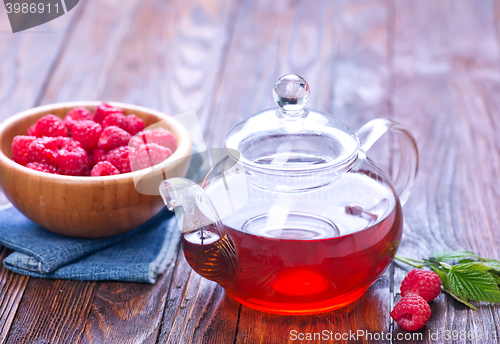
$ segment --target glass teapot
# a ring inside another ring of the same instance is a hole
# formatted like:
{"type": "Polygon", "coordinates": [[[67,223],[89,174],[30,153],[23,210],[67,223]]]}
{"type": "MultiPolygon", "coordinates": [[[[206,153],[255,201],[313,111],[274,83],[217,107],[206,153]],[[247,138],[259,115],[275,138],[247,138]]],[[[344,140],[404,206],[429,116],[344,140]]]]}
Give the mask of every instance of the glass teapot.
{"type": "Polygon", "coordinates": [[[403,219],[401,206],[408,198],[417,171],[418,153],[413,136],[398,124],[386,119],[376,119],[367,123],[355,134],[344,124],[329,114],[304,108],[309,98],[309,86],[301,77],[292,74],[281,77],[274,87],[274,98],[279,107],[255,114],[232,128],[223,142],[228,155],[209,171],[200,185],[183,178],[174,178],[163,181],[160,186],[160,193],[170,210],[175,210],[181,228],[183,249],[186,260],[198,274],[221,285],[230,296],[245,305],[261,311],[282,314],[308,314],[324,312],[345,306],[359,298],[383,274],[395,255],[402,235],[403,219]],[[366,156],[366,152],[386,132],[394,132],[400,155],[392,159],[398,163],[396,177],[392,181],[366,156]]]}

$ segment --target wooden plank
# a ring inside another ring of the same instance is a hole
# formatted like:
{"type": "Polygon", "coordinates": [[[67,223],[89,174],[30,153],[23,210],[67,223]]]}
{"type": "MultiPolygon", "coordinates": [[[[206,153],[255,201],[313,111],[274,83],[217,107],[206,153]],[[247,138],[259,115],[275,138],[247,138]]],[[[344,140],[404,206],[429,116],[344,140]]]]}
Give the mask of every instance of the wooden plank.
{"type": "Polygon", "coordinates": [[[52,280],[33,279],[29,280],[14,322],[10,331],[6,343],[29,343],[33,342],[46,343],[74,343],[81,335],[84,330],[86,319],[90,311],[90,307],[94,297],[95,283],[76,281],[52,280]]]}
{"type": "Polygon", "coordinates": [[[280,76],[290,73],[302,75],[311,86],[311,97],[307,106],[328,111],[332,85],[331,66],[330,62],[335,50],[335,32],[331,25],[333,8],[323,3],[311,7],[304,3],[293,3],[286,1],[261,2],[243,1],[238,9],[236,24],[215,97],[210,119],[205,129],[205,137],[211,147],[222,147],[222,142],[229,129],[243,119],[261,110],[275,106],[272,95],[272,88],[280,76]]]}
{"type": "Polygon", "coordinates": [[[229,0],[220,0],[208,2],[199,0],[187,1],[157,1],[151,0],[143,2],[129,0],[120,2],[108,1],[89,6],[87,18],[76,35],[72,37],[71,44],[57,68],[47,91],[44,96],[43,103],[77,100],[108,100],[128,102],[160,110],[172,116],[192,110],[196,111],[200,124],[204,128],[211,106],[211,101],[232,24],[234,2],[229,0]],[[97,41],[95,37],[104,37],[97,41]],[[78,65],[78,73],[74,72],[78,65]]]}
{"type": "MultiPolygon", "coordinates": [[[[2,265],[0,272],[0,343],[5,343],[11,326],[27,284],[29,277],[17,274],[16,274],[8,270],[2,265]]],[[[3,261],[3,259],[11,253],[11,251],[2,247],[0,253],[0,260],[3,261]]]]}
{"type": "Polygon", "coordinates": [[[139,52],[126,52],[120,49],[126,40],[128,34],[137,28],[133,26],[135,15],[142,13],[143,4],[132,0],[120,1],[120,2],[109,0],[96,3],[89,3],[86,10],[61,58],[56,67],[41,100],[41,104],[78,100],[101,100],[106,91],[105,84],[113,64],[117,62],[125,53],[136,56],[139,52]]]}
{"type": "Polygon", "coordinates": [[[6,13],[2,11],[0,15],[0,57],[2,61],[0,65],[0,121],[16,113],[27,109],[38,104],[41,91],[53,72],[52,68],[68,40],[72,30],[72,22],[77,21],[85,6],[84,1],[73,11],[52,21],[32,29],[13,34],[10,27],[6,13]]]}
{"type": "Polygon", "coordinates": [[[236,329],[239,304],[225,297],[221,287],[212,282],[200,277],[190,268],[181,252],[167,298],[167,305],[157,343],[195,343],[206,342],[213,343],[233,343],[236,329]]]}
{"type": "Polygon", "coordinates": [[[389,72],[389,63],[390,34],[388,25],[390,13],[384,1],[365,2],[361,1],[341,1],[338,6],[338,12],[334,21],[337,39],[338,51],[332,63],[334,72],[333,76],[335,80],[331,98],[332,110],[333,114],[356,130],[365,123],[374,118],[389,117],[389,111],[388,97],[390,77],[389,72]]]}
{"type": "MultiPolygon", "coordinates": [[[[448,110],[451,104],[448,88],[447,74],[449,69],[449,63],[446,48],[442,43],[446,41],[449,12],[445,2],[426,1],[404,5],[393,0],[394,21],[393,26],[394,34],[393,67],[393,91],[390,96],[393,107],[392,117],[409,128],[417,141],[420,153],[419,175],[411,196],[404,208],[405,224],[402,241],[398,254],[406,257],[421,258],[435,250],[453,246],[446,242],[454,237],[442,235],[444,228],[453,226],[453,216],[449,208],[455,201],[450,194],[454,191],[452,183],[454,164],[452,153],[455,149],[449,140],[450,132],[448,125],[451,115],[448,110]]],[[[430,303],[432,315],[427,326],[418,332],[422,334],[425,342],[429,341],[428,331],[440,331],[449,328],[449,318],[455,318],[454,307],[446,305],[446,295],[440,295],[438,299],[430,303]]],[[[400,300],[399,292],[400,284],[410,267],[402,265],[403,269],[396,266],[393,285],[393,305],[400,300]]],[[[393,323],[393,337],[403,336],[406,332],[393,323]]],[[[411,340],[407,343],[420,342],[411,340]]]]}
{"type": "MultiPolygon", "coordinates": [[[[390,71],[391,45],[391,9],[387,1],[340,1],[337,6],[338,10],[334,22],[336,34],[336,41],[337,51],[332,62],[333,76],[334,82],[330,97],[331,109],[333,115],[344,122],[355,132],[370,120],[377,118],[391,118],[391,104],[389,96],[391,85],[390,71]]],[[[384,171],[389,175],[390,167],[390,138],[385,135],[368,151],[368,156],[384,171]]]]}
{"type": "Polygon", "coordinates": [[[85,329],[78,343],[109,343],[113,342],[126,343],[156,343],[157,333],[171,280],[175,264],[174,260],[154,285],[150,285],[139,283],[99,282],[95,291],[96,295],[91,307],[85,329]]]}
{"type": "MultiPolygon", "coordinates": [[[[500,79],[488,80],[483,80],[476,78],[476,85],[478,92],[482,94],[485,105],[489,115],[489,124],[494,130],[490,129],[493,134],[489,135],[490,143],[494,151],[498,151],[500,146],[498,140],[498,131],[500,127],[500,103],[498,97],[500,89],[500,79]]],[[[490,256],[500,259],[498,250],[493,252],[496,247],[499,247],[499,239],[497,227],[498,222],[493,223],[490,219],[490,225],[487,231],[487,237],[494,236],[489,247],[485,244],[480,249],[484,252],[491,252],[490,256]]],[[[488,185],[487,191],[488,197],[486,202],[491,201],[492,203],[488,205],[488,209],[492,209],[496,204],[498,210],[499,197],[500,193],[497,183],[493,182],[488,185]]],[[[495,330],[496,338],[500,338],[500,331],[498,325],[500,321],[500,305],[483,310],[490,312],[485,316],[488,318],[492,317],[495,325],[495,330]]],[[[490,165],[488,171],[490,176],[493,172],[497,177],[499,174],[499,168],[498,159],[489,162],[490,165]]],[[[489,214],[489,218],[499,214],[495,211],[489,214]]]]}
{"type": "MultiPolygon", "coordinates": [[[[485,75],[498,69],[498,42],[495,31],[493,2],[487,1],[476,3],[461,1],[446,2],[424,1],[414,2],[406,6],[394,0],[395,12],[394,92],[392,96],[394,104],[394,118],[410,127],[417,139],[421,153],[421,161],[419,175],[413,194],[405,209],[407,224],[399,254],[409,257],[421,258],[438,249],[470,249],[479,254],[498,258],[498,246],[500,238],[496,229],[499,202],[497,185],[492,182],[498,174],[499,158],[489,152],[498,148],[498,125],[492,112],[491,100],[485,99],[485,90],[480,83],[474,80],[474,75],[485,75]]],[[[498,307],[481,306],[479,312],[472,311],[442,293],[431,305],[433,314],[427,326],[422,330],[424,343],[434,342],[427,332],[439,333],[439,342],[443,341],[444,331],[464,331],[475,334],[471,339],[458,338],[457,343],[482,343],[486,338],[479,338],[478,333],[498,334],[498,307]]],[[[397,268],[394,282],[396,293],[406,271],[397,268]]],[[[396,328],[395,334],[406,332],[396,328]]]]}

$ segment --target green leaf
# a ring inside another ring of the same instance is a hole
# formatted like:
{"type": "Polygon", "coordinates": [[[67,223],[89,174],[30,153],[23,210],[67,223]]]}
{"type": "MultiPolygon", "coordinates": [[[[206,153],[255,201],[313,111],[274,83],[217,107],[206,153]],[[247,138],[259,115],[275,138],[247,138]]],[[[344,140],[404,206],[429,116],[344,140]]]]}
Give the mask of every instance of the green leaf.
{"type": "Polygon", "coordinates": [[[428,258],[430,259],[423,259],[424,265],[430,268],[439,268],[440,266],[440,261],[433,257],[428,258]]]}
{"type": "Polygon", "coordinates": [[[451,296],[458,301],[462,303],[476,311],[478,310],[475,306],[471,304],[466,300],[461,299],[461,298],[456,295],[451,291],[447,289],[442,288],[442,290],[449,294],[451,296]]]}
{"type": "Polygon", "coordinates": [[[495,259],[491,259],[479,257],[477,258],[479,259],[486,262],[499,263],[500,265],[500,261],[495,259]]]}
{"type": "Polygon", "coordinates": [[[490,302],[500,302],[500,291],[495,280],[491,274],[487,272],[490,268],[478,262],[474,263],[470,263],[458,264],[452,267],[448,273],[447,278],[451,290],[458,298],[465,300],[470,300],[490,302]]]}
{"type": "Polygon", "coordinates": [[[472,261],[474,262],[459,263],[452,266],[453,271],[480,271],[485,272],[491,269],[490,267],[486,266],[484,262],[472,261]]]}
{"type": "Polygon", "coordinates": [[[439,262],[446,262],[448,261],[464,259],[472,257],[475,258],[479,258],[473,252],[469,251],[459,251],[457,252],[445,250],[442,250],[434,252],[430,255],[430,259],[434,258],[435,259],[439,262]]]}
{"type": "Polygon", "coordinates": [[[492,276],[498,285],[500,285],[500,276],[493,274],[492,275],[492,276]]]}
{"type": "Polygon", "coordinates": [[[486,262],[482,264],[490,268],[488,269],[491,270],[497,273],[500,273],[500,262],[486,262]]]}
{"type": "Polygon", "coordinates": [[[478,311],[478,310],[475,306],[471,304],[466,300],[464,300],[459,297],[449,290],[443,290],[446,292],[455,299],[460,302],[473,309],[474,310],[478,311]]]}

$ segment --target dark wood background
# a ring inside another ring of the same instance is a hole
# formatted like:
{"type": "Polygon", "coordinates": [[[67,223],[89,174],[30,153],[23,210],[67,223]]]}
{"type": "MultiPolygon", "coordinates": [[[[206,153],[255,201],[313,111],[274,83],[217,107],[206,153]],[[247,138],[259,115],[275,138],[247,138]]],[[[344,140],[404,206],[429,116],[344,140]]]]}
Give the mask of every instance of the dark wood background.
{"type": "MultiPolygon", "coordinates": [[[[304,76],[312,89],[309,107],[332,112],[355,130],[372,118],[387,117],[405,124],[415,136],[421,153],[420,171],[413,194],[404,208],[405,228],[399,254],[418,259],[440,248],[472,250],[478,254],[500,259],[500,77],[499,2],[491,0],[375,0],[371,1],[215,0],[82,0],[74,10],[57,20],[22,33],[11,34],[4,9],[0,9],[0,120],[36,105],[75,100],[114,100],[144,105],[173,115],[196,109],[209,146],[219,147],[227,130],[243,118],[259,110],[273,106],[271,88],[279,76],[292,72],[304,76]]],[[[259,313],[225,297],[223,289],[193,273],[180,252],[176,261],[156,284],[82,282],[31,278],[0,270],[0,343],[291,343],[290,331],[319,332],[325,330],[343,333],[362,331],[391,333],[394,339],[373,342],[413,343],[394,337],[405,332],[392,322],[389,313],[398,298],[399,286],[406,271],[394,265],[361,299],[346,308],[321,315],[294,317],[259,313]]],[[[499,343],[500,307],[481,303],[478,311],[471,311],[444,294],[431,303],[432,317],[422,331],[424,343],[499,343]],[[471,339],[445,340],[445,332],[455,330],[475,333],[471,339]],[[439,334],[437,342],[428,332],[439,334]]],[[[1,259],[10,252],[2,248],[1,259]]],[[[0,192],[0,205],[7,202],[0,192]]]]}

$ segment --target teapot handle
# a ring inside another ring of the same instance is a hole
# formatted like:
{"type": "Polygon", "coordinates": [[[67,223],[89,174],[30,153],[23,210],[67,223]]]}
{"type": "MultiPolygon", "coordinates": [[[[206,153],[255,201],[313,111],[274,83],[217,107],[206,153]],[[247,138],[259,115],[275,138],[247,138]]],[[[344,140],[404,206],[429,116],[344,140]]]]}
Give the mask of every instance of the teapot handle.
{"type": "Polygon", "coordinates": [[[372,147],[374,143],[382,137],[385,133],[389,132],[393,133],[399,146],[399,157],[392,156],[392,164],[390,173],[392,182],[396,192],[399,197],[401,205],[404,205],[408,199],[412,188],[414,184],[418,167],[418,151],[415,139],[410,132],[398,123],[387,119],[374,119],[365,124],[357,133],[360,143],[360,150],[365,153],[372,147]]]}

